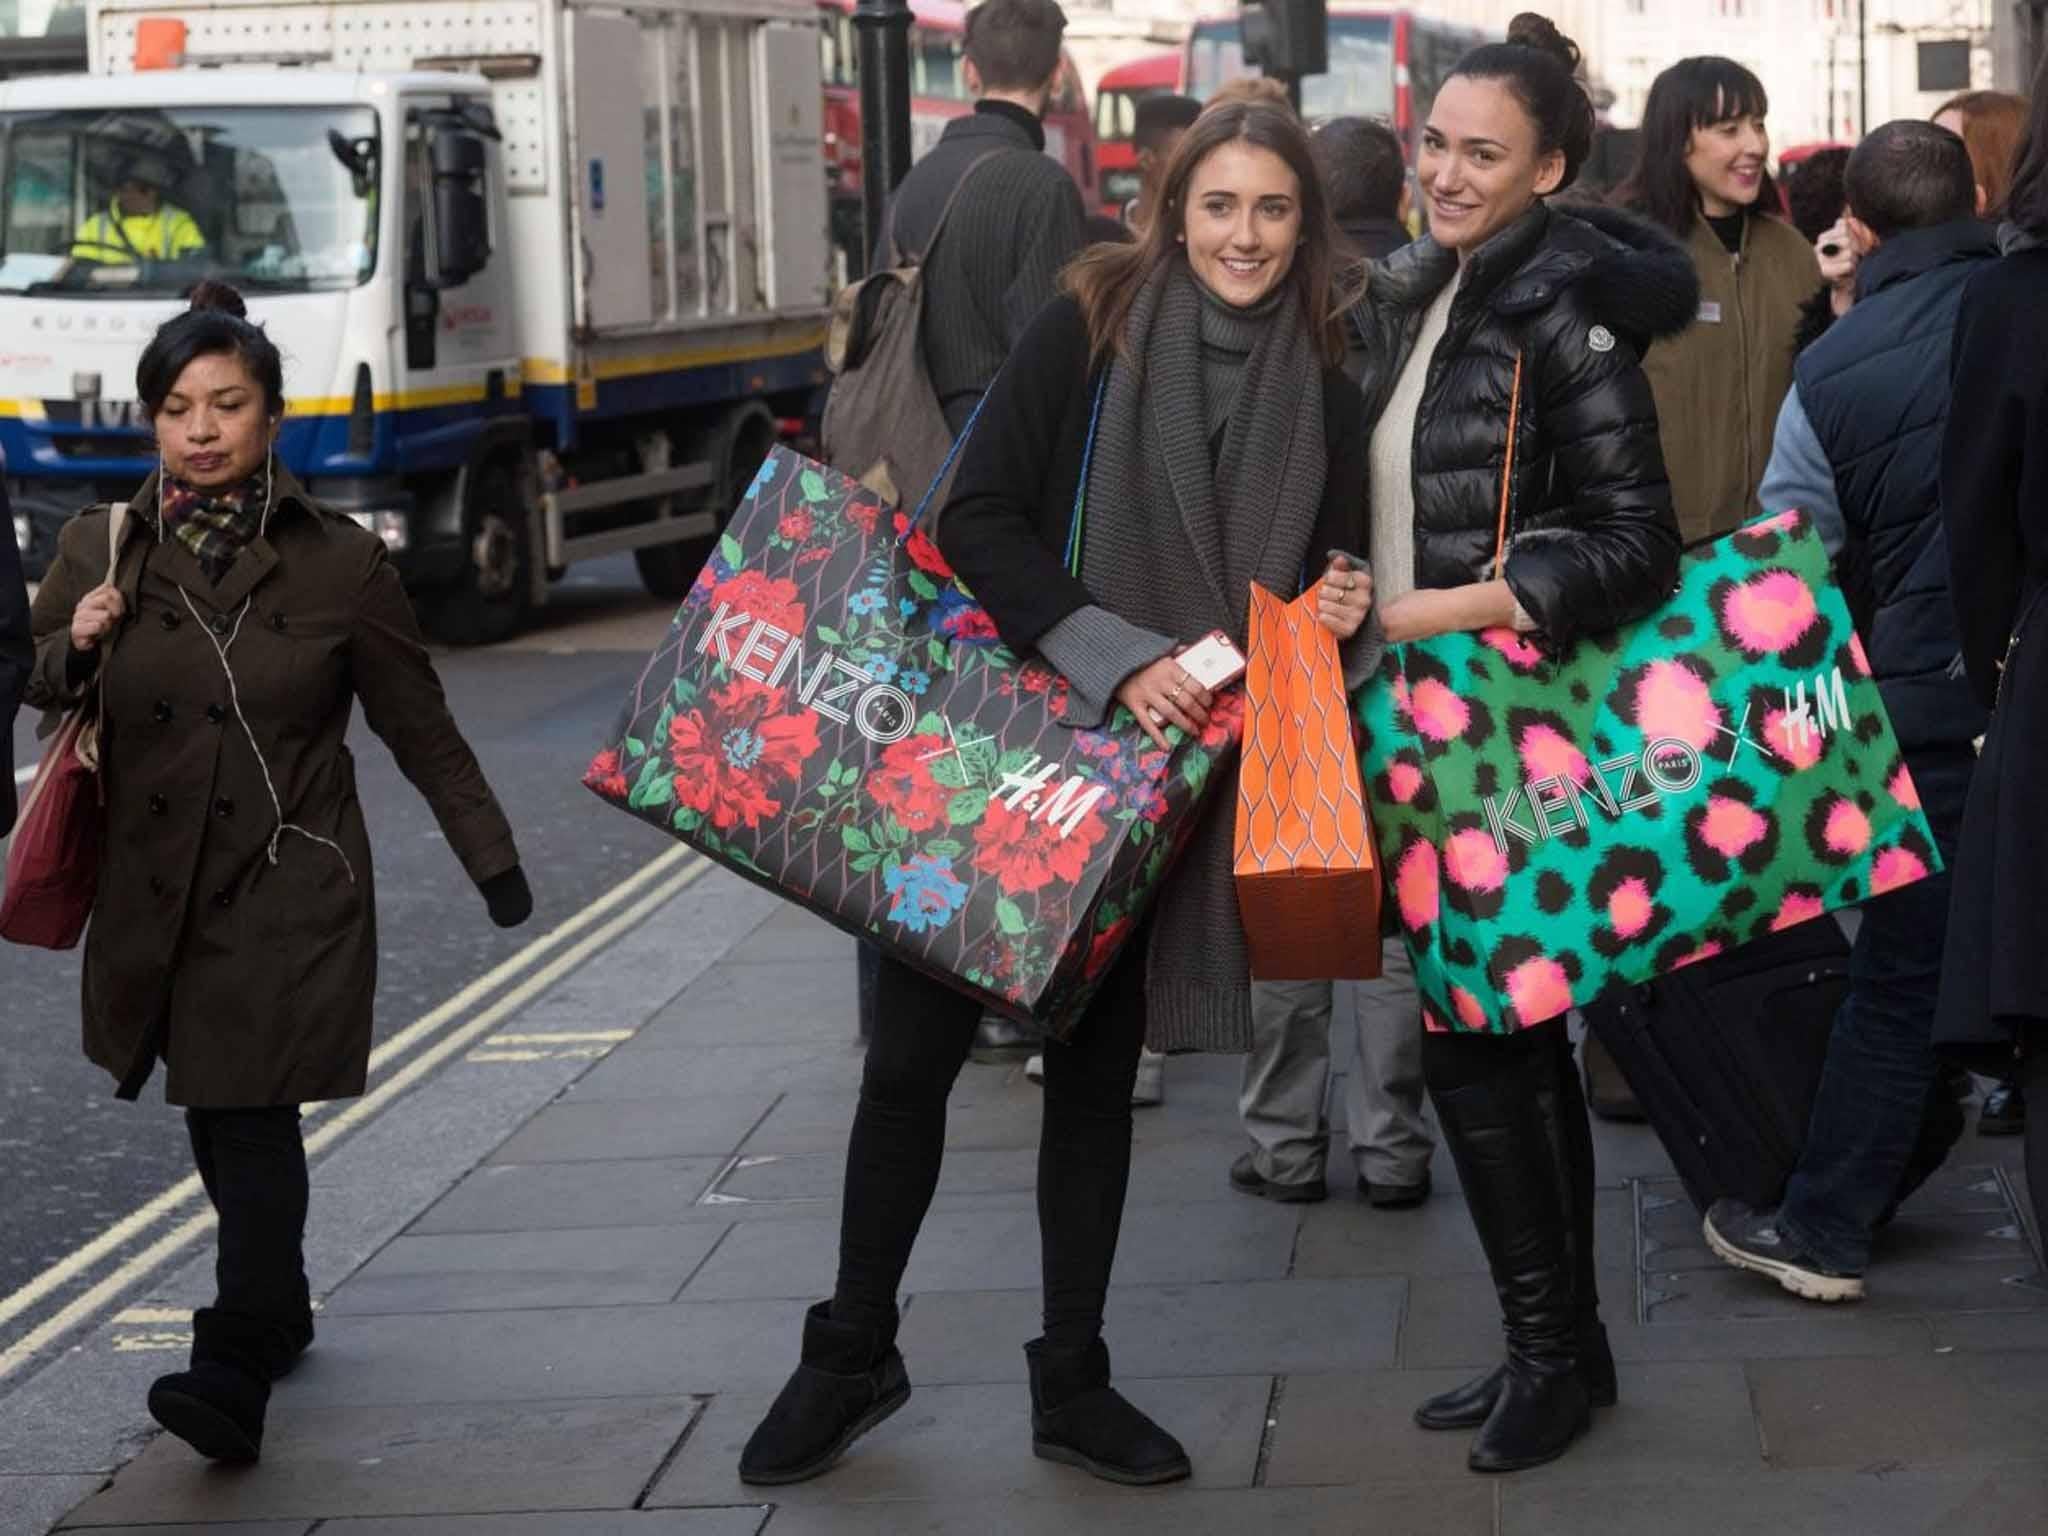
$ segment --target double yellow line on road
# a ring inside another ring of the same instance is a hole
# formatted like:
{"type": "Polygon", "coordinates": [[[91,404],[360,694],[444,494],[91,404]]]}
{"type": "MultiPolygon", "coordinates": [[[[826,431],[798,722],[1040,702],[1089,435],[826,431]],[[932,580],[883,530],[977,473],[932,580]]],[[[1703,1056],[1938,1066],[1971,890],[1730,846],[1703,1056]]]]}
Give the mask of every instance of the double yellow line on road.
{"type": "MultiPolygon", "coordinates": [[[[315,1105],[308,1113],[307,1153],[313,1157],[380,1112],[431,1071],[518,1012],[573,969],[628,932],[704,875],[712,866],[699,853],[677,846],[378,1046],[370,1057],[371,1076],[404,1061],[360,1099],[315,1105]],[[516,979],[518,984],[470,1018],[470,1010],[516,979]]],[[[89,1320],[140,1281],[164,1266],[214,1223],[213,1213],[207,1210],[186,1219],[131,1256],[0,1353],[0,1381],[7,1378],[59,1338],[89,1320]]],[[[0,1328],[25,1315],[203,1195],[201,1181],[193,1174],[170,1187],[0,1300],[0,1328]]]]}

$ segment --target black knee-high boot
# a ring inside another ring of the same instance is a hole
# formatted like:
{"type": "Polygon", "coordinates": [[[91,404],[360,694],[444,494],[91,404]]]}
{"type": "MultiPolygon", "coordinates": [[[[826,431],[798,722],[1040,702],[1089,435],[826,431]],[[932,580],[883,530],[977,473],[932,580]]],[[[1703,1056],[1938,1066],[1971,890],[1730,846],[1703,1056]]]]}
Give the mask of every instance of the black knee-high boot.
{"type": "Polygon", "coordinates": [[[212,1460],[253,1461],[260,1453],[271,1382],[285,1373],[312,1338],[310,1305],[301,1256],[309,1188],[297,1108],[287,1106],[246,1110],[191,1110],[187,1118],[199,1172],[219,1215],[216,1301],[194,1314],[194,1342],[188,1369],[160,1377],[150,1388],[147,1407],[160,1424],[212,1460]]]}
{"type": "MultiPolygon", "coordinates": [[[[1581,1084],[1569,1058],[1568,1044],[1560,1033],[1560,1052],[1540,1053],[1550,1070],[1537,1076],[1537,1091],[1550,1145],[1570,1212],[1579,1335],[1579,1368],[1592,1406],[1613,1406],[1618,1400],[1617,1374],[1607,1334],[1599,1314],[1595,1249],[1595,1168],[1590,1119],[1581,1084]]],[[[1485,1423],[1499,1398],[1508,1368],[1505,1363],[1473,1380],[1424,1402],[1414,1413],[1417,1424],[1435,1430],[1475,1428],[1485,1423]]],[[[1532,1059],[1529,1070],[1539,1074],[1540,1062],[1532,1059]]]]}
{"type": "Polygon", "coordinates": [[[1468,1463],[1477,1471],[1510,1471],[1540,1465],[1560,1455],[1590,1424],[1590,1396],[1580,1370],[1580,1319],[1571,1169],[1564,1155],[1569,1141],[1560,1124],[1563,1096],[1556,1091],[1549,1042],[1533,1040],[1511,1042],[1461,1041],[1462,1052],[1491,1044],[1502,1053],[1492,1070],[1439,1075],[1430,1090],[1494,1279],[1503,1314],[1507,1353],[1495,1401],[1473,1444],[1468,1463]]]}

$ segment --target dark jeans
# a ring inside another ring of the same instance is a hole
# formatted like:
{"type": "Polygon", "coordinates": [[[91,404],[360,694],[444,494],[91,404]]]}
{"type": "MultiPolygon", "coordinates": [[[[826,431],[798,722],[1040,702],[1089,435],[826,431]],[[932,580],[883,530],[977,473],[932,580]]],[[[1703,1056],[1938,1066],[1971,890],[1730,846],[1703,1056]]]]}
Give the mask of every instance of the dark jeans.
{"type": "MultiPolygon", "coordinates": [[[[1864,903],[1850,964],[1850,989],[1832,1030],[1826,1062],[1800,1162],[1787,1186],[1777,1219],[1780,1230],[1825,1267],[1857,1274],[1867,1268],[1874,1232],[1898,1205],[1937,1170],[1964,1128],[1964,1113],[1940,1078],[1931,1035],[1940,982],[1951,882],[1947,871],[1864,903]]],[[[1974,759],[1941,755],[1914,759],[1910,766],[1945,860],[1951,860],[1974,759]]]]}
{"type": "Polygon", "coordinates": [[[260,1337],[263,1349],[284,1348],[288,1360],[310,1318],[309,1290],[303,1268],[302,1247],[309,1195],[308,1174],[297,1106],[240,1110],[188,1109],[187,1122],[198,1172],[219,1217],[214,1314],[237,1332],[260,1337]]]}
{"type": "MultiPolygon", "coordinates": [[[[944,1151],[947,1099],[973,1040],[982,1007],[961,994],[893,959],[883,958],[877,980],[875,1018],[849,1147],[834,1315],[847,1322],[891,1319],[910,1252],[937,1186],[944,1151]]],[[[1037,1178],[1046,1338],[1055,1348],[1084,1347],[1098,1336],[1121,1221],[1130,1164],[1131,1096],[1145,1025],[1143,931],[1122,953],[1067,1043],[1046,1042],[1044,1100],[1037,1178]]]]}

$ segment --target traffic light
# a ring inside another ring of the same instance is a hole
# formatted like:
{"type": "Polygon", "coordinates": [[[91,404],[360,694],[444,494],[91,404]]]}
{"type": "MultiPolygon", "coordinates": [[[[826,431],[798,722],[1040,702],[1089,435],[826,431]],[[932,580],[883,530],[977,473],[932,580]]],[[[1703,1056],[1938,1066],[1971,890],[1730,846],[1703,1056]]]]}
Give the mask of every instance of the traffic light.
{"type": "Polygon", "coordinates": [[[1245,62],[1269,76],[1293,79],[1326,73],[1328,68],[1326,0],[1244,0],[1239,9],[1245,62]]]}

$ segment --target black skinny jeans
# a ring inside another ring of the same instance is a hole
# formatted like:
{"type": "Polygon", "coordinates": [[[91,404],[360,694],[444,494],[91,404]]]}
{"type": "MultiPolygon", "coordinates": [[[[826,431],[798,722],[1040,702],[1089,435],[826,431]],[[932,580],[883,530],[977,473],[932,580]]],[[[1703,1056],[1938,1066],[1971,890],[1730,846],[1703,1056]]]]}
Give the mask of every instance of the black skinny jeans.
{"type": "Polygon", "coordinates": [[[237,1331],[267,1336],[301,1329],[310,1318],[309,1290],[303,1268],[302,1245],[309,1198],[308,1172],[297,1106],[254,1109],[187,1109],[187,1124],[198,1172],[218,1215],[216,1318],[237,1331]]]}
{"type": "MultiPolygon", "coordinates": [[[[838,1275],[832,1307],[835,1318],[891,1329],[903,1273],[939,1180],[945,1142],[947,1099],[969,1051],[982,1009],[972,999],[886,956],[878,975],[874,1021],[848,1155],[838,1275]]],[[[1045,1043],[1044,1105],[1037,1182],[1042,1254],[1044,1335],[1053,1348],[1084,1348],[1099,1336],[1127,1187],[1131,1147],[1131,1095],[1145,1028],[1145,931],[1138,933],[1120,956],[1067,1043],[1045,1043]]]]}

